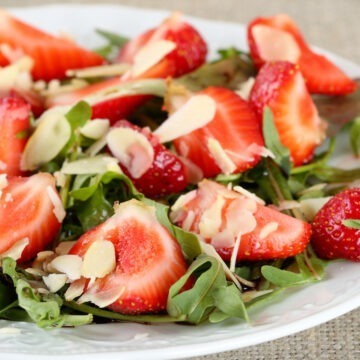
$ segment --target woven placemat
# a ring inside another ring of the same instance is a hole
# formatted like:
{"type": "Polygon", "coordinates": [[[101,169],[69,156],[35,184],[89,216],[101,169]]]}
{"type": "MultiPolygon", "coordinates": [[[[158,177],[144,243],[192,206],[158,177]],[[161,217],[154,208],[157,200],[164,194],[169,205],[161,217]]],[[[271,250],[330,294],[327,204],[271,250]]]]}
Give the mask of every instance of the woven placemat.
{"type": "MultiPolygon", "coordinates": [[[[360,64],[360,29],[359,25],[360,13],[360,0],[343,0],[339,1],[321,0],[221,0],[188,0],[184,1],[174,0],[123,0],[119,1],[81,0],[76,1],[70,0],[53,1],[45,0],[0,0],[0,6],[18,6],[57,3],[110,3],[159,9],[180,10],[188,14],[217,20],[234,21],[246,23],[256,16],[263,15],[269,15],[281,12],[291,15],[301,27],[307,40],[313,44],[329,50],[360,64]]],[[[218,354],[193,358],[193,360],[213,360],[218,359],[235,360],[298,360],[302,359],[311,360],[360,360],[360,308],[329,322],[306,331],[270,342],[229,352],[223,352],[218,354]]]]}

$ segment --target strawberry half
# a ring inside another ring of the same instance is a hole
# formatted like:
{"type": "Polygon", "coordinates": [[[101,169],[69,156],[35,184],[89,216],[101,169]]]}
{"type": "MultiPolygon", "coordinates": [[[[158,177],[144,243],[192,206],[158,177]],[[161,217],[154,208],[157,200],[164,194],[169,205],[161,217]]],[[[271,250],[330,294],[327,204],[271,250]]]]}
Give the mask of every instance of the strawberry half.
{"type": "Polygon", "coordinates": [[[325,126],[318,114],[317,110],[307,89],[304,80],[298,67],[292,63],[279,61],[280,62],[266,63],[260,70],[250,94],[250,103],[261,118],[264,109],[267,105],[272,111],[274,116],[274,121],[282,143],[289,148],[292,160],[296,167],[311,160],[315,149],[321,143],[325,136],[325,126]]]}
{"type": "Polygon", "coordinates": [[[30,105],[25,101],[19,97],[15,96],[11,96],[0,98],[0,132],[1,136],[0,147],[0,174],[3,173],[10,175],[21,175],[22,173],[20,169],[20,159],[28,138],[30,127],[30,105]]]}
{"type": "Polygon", "coordinates": [[[172,206],[171,219],[187,231],[191,231],[197,234],[207,242],[212,244],[224,260],[230,260],[234,251],[236,261],[248,260],[255,261],[290,257],[302,252],[306,247],[310,239],[311,227],[308,223],[304,222],[263,205],[255,197],[248,194],[241,189],[242,194],[217,183],[205,179],[199,184],[198,189],[180,197],[177,202],[172,206]]]}
{"type": "Polygon", "coordinates": [[[274,61],[288,61],[298,64],[305,79],[307,87],[311,93],[316,93],[332,95],[343,95],[354,92],[357,86],[355,82],[349,78],[346,74],[333,63],[324,56],[318,54],[311,49],[304,39],[299,29],[292,19],[288,16],[283,14],[265,18],[261,17],[254,20],[249,24],[247,37],[251,55],[255,64],[259,69],[265,62],[274,61]]]}
{"type": "MultiPolygon", "coordinates": [[[[30,56],[35,62],[32,74],[35,80],[41,79],[47,81],[54,79],[63,79],[67,70],[99,65],[103,63],[104,59],[97,54],[82,48],[71,41],[63,38],[53,36],[35,28],[13,17],[4,10],[0,10],[0,43],[9,45],[10,47],[21,51],[25,54],[30,56]]],[[[8,60],[0,54],[0,65],[4,66],[8,64],[8,60]]]]}
{"type": "Polygon", "coordinates": [[[341,258],[356,261],[360,261],[360,245],[359,236],[360,230],[355,228],[347,227],[342,221],[350,219],[360,220],[360,188],[353,188],[345,190],[331,198],[319,211],[316,215],[312,224],[313,234],[311,238],[311,243],[318,256],[325,259],[336,259],[341,258]]]}
{"type": "Polygon", "coordinates": [[[211,177],[223,172],[233,173],[247,170],[255,166],[260,159],[260,150],[264,144],[261,132],[261,126],[256,114],[246,101],[238,95],[230,90],[218,87],[210,87],[199,93],[208,96],[213,99],[216,105],[216,112],[213,120],[202,127],[178,138],[174,140],[174,144],[177,151],[180,155],[190,160],[196,165],[202,169],[205,177],[211,177]],[[219,150],[211,148],[213,143],[219,150]]]}
{"type": "Polygon", "coordinates": [[[102,278],[96,279],[94,284],[85,292],[101,298],[102,294],[119,293],[119,288],[121,294],[113,303],[108,306],[111,310],[126,314],[153,313],[165,310],[170,286],[178,280],[186,271],[187,267],[179,245],[166,228],[157,221],[154,208],[141,203],[135,200],[120,204],[116,210],[115,214],[104,223],[84,234],[71,249],[70,254],[84,256],[91,245],[98,240],[106,240],[112,242],[115,248],[116,266],[111,273],[102,278]]]}
{"type": "MultiPolygon", "coordinates": [[[[137,189],[148,197],[153,198],[158,198],[173,193],[177,193],[183,190],[188,184],[185,167],[178,157],[159,142],[158,138],[154,135],[146,128],[142,129],[132,124],[125,120],[121,120],[115,124],[114,130],[121,128],[132,130],[124,135],[127,138],[136,137],[127,148],[123,150],[120,156],[117,154],[116,147],[109,144],[110,151],[119,158],[121,168],[130,178],[137,189]],[[150,158],[146,152],[145,151],[150,151],[150,158]],[[128,155],[131,161],[126,161],[128,155]],[[123,159],[124,151],[127,155],[123,159]]],[[[114,140],[121,141],[121,137],[114,140]]]]}
{"type": "Polygon", "coordinates": [[[30,177],[14,177],[4,180],[2,185],[0,201],[0,254],[2,254],[22,241],[27,241],[27,244],[23,251],[19,262],[27,261],[35,257],[37,253],[46,249],[46,248],[56,236],[60,228],[64,213],[59,196],[55,187],[55,179],[49,174],[43,173],[39,173],[30,177]]]}

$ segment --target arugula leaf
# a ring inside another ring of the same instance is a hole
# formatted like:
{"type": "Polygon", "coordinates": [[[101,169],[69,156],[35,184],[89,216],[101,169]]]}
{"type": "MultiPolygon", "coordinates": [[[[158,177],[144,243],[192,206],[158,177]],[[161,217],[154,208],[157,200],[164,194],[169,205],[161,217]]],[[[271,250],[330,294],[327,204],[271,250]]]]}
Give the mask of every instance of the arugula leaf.
{"type": "Polygon", "coordinates": [[[86,102],[84,101],[80,101],[74,106],[73,106],[65,116],[69,123],[71,127],[72,131],[73,131],[78,128],[84,126],[87,121],[90,120],[92,112],[91,106],[86,102]]]}
{"type": "Polygon", "coordinates": [[[347,219],[342,221],[342,224],[349,228],[356,229],[360,229],[360,220],[358,219],[347,219]]]}
{"type": "Polygon", "coordinates": [[[108,40],[111,45],[116,46],[120,48],[126,44],[129,40],[128,38],[118,34],[116,34],[112,32],[100,29],[95,29],[96,33],[100,35],[107,40],[108,40]]]}
{"type": "Polygon", "coordinates": [[[360,155],[360,115],[353,120],[350,130],[350,143],[353,153],[356,157],[359,157],[360,155]]]}
{"type": "Polygon", "coordinates": [[[274,160],[282,169],[286,174],[290,174],[292,164],[290,160],[290,153],[289,149],[282,144],[280,140],[279,135],[275,126],[272,112],[269,107],[265,107],[263,113],[263,130],[264,138],[266,146],[275,156],[274,160]]]}
{"type": "Polygon", "coordinates": [[[36,292],[24,275],[16,270],[16,261],[7,257],[2,260],[3,273],[9,276],[13,281],[18,299],[18,303],[19,307],[26,311],[31,320],[37,324],[40,328],[49,328],[65,326],[77,326],[87,324],[92,322],[92,315],[74,315],[61,313],[61,309],[63,302],[59,295],[55,294],[41,295],[36,292]]]}
{"type": "Polygon", "coordinates": [[[179,279],[170,289],[168,299],[167,310],[170,315],[176,317],[185,316],[187,321],[191,323],[197,324],[209,319],[214,322],[219,321],[231,316],[234,316],[247,319],[246,312],[241,299],[240,292],[233,284],[228,286],[224,272],[221,264],[213,257],[202,254],[191,264],[186,274],[179,279]],[[188,279],[193,276],[197,278],[195,283],[191,289],[181,292],[188,279]],[[223,299],[224,294],[228,297],[223,299]]]}
{"type": "Polygon", "coordinates": [[[282,287],[289,287],[297,285],[305,284],[305,283],[309,282],[309,278],[303,273],[295,273],[291,271],[283,270],[272,266],[266,265],[261,268],[261,272],[265,279],[266,279],[273,284],[282,287]]]}

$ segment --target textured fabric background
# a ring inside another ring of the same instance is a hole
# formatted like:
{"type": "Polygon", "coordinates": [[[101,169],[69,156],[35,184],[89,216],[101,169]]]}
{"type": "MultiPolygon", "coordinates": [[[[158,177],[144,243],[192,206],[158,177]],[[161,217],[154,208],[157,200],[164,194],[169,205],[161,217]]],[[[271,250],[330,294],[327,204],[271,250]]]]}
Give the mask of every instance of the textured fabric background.
{"type": "MultiPolygon", "coordinates": [[[[232,0],[126,0],[112,1],[90,0],[75,1],[69,0],[54,1],[36,0],[0,0],[0,6],[15,6],[34,5],[54,3],[110,3],[142,7],[175,10],[180,10],[191,15],[218,20],[236,21],[244,23],[259,15],[269,15],[281,12],[286,13],[294,17],[302,29],[308,41],[315,45],[328,49],[360,64],[360,0],[232,0]]],[[[200,357],[193,358],[193,360],[213,360],[217,359],[232,360],[301,360],[356,360],[360,359],[360,309],[358,309],[327,323],[303,332],[267,343],[238,350],[200,357]]]]}

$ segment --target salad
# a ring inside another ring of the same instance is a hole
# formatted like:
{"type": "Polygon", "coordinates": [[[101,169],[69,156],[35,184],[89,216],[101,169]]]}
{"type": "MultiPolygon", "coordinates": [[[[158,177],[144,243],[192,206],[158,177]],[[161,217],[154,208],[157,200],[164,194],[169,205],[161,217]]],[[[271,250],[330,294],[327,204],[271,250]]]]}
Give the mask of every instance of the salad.
{"type": "Polygon", "coordinates": [[[352,97],[356,97],[357,84],[326,58],[316,53],[308,46],[294,22],[285,15],[255,19],[248,27],[249,54],[234,48],[219,50],[219,59],[206,63],[207,45],[198,31],[175,13],[156,27],[130,40],[103,30],[99,31],[109,44],[92,51],[81,48],[71,40],[46,34],[0,10],[0,92],[0,131],[2,138],[0,145],[0,318],[16,321],[31,321],[44,328],[81,325],[93,322],[128,321],[147,323],[181,322],[195,324],[207,321],[214,323],[233,317],[248,320],[248,309],[263,306],[288,288],[322,280],[326,275],[326,263],[334,259],[360,260],[358,238],[360,189],[356,187],[360,169],[343,170],[329,165],[338,137],[347,136],[356,157],[360,150],[360,123],[352,97]],[[351,112],[344,115],[340,103],[348,103],[351,112]]]}

